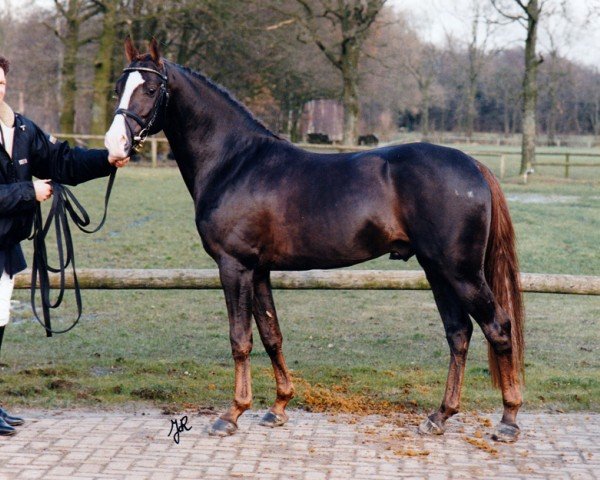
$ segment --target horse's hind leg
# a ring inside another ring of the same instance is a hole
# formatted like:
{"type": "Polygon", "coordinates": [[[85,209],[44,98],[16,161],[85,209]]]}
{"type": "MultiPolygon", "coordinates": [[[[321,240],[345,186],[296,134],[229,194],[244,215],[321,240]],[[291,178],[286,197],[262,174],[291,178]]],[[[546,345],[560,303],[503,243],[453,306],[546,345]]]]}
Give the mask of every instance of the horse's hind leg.
{"type": "Polygon", "coordinates": [[[473,328],[472,323],[460,300],[449,283],[439,275],[428,271],[427,275],[445,328],[446,336],[450,349],[450,362],[444,398],[439,409],[425,420],[419,427],[420,432],[426,434],[443,434],[446,420],[459,411],[461,393],[468,349],[473,328]]]}
{"type": "Polygon", "coordinates": [[[262,426],[274,427],[286,424],[288,417],[284,410],[294,394],[294,387],[285,360],[282,350],[282,337],[273,300],[269,276],[269,271],[255,275],[253,312],[262,342],[271,360],[277,385],[277,394],[275,402],[270,411],[265,414],[260,423],[262,426]]]}
{"type": "Polygon", "coordinates": [[[504,413],[501,421],[492,437],[496,441],[511,442],[516,441],[520,431],[515,419],[522,404],[522,399],[519,372],[514,363],[512,350],[511,321],[506,312],[499,306],[481,272],[479,275],[472,279],[464,278],[456,279],[454,287],[470,315],[476,320],[498,359],[499,381],[503,399],[504,413]]]}
{"type": "Polygon", "coordinates": [[[235,389],[234,400],[229,410],[216,420],[209,430],[210,435],[224,436],[233,434],[237,429],[237,420],[242,413],[251,407],[252,397],[250,362],[249,358],[252,348],[252,339],[251,316],[253,296],[253,271],[247,269],[233,258],[224,258],[219,263],[219,270],[221,281],[225,296],[230,324],[230,339],[235,366],[235,389]]]}

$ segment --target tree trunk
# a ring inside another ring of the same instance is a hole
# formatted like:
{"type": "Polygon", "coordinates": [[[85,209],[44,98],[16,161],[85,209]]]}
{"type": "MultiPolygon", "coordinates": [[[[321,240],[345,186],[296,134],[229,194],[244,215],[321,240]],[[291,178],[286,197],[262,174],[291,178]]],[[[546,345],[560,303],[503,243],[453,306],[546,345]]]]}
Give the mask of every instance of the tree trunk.
{"type": "Polygon", "coordinates": [[[74,0],[70,0],[68,6],[66,21],[66,30],[62,39],[64,47],[64,51],[63,64],[61,70],[62,79],[61,94],[62,102],[59,121],[61,133],[73,133],[75,125],[75,101],[77,93],[76,71],[77,61],[77,56],[79,48],[79,32],[80,24],[77,16],[78,2],[74,0]]]}
{"type": "Polygon", "coordinates": [[[342,56],[343,95],[344,116],[343,135],[343,145],[355,145],[357,141],[359,110],[358,68],[359,58],[359,49],[355,41],[348,40],[343,48],[346,48],[346,54],[342,56]]]}
{"type": "Polygon", "coordinates": [[[535,160],[536,120],[537,92],[537,70],[539,62],[536,53],[537,30],[540,11],[538,4],[538,0],[530,0],[527,6],[527,16],[528,20],[527,35],[525,50],[525,73],[523,83],[523,95],[522,156],[520,174],[523,175],[526,171],[530,169],[535,160]]]}
{"type": "Polygon", "coordinates": [[[474,125],[476,114],[476,105],[475,105],[477,89],[477,85],[479,74],[479,58],[480,54],[478,44],[479,12],[478,7],[473,17],[472,26],[471,41],[468,47],[468,61],[469,59],[468,72],[467,103],[465,133],[469,142],[471,141],[474,129],[474,125]]]}
{"type": "Polygon", "coordinates": [[[359,113],[358,90],[356,79],[351,76],[345,77],[344,80],[343,96],[344,114],[343,139],[343,145],[355,145],[357,140],[358,119],[359,113]]]}
{"type": "Polygon", "coordinates": [[[421,120],[420,125],[422,141],[427,141],[429,137],[430,131],[430,123],[429,112],[431,99],[429,89],[430,91],[430,79],[426,79],[418,82],[418,84],[421,96],[421,120]]]}
{"type": "Polygon", "coordinates": [[[103,27],[99,43],[99,47],[94,66],[94,79],[93,86],[94,90],[93,99],[92,114],[91,133],[97,135],[102,135],[106,132],[109,120],[112,115],[112,97],[111,92],[112,88],[113,56],[113,46],[116,40],[117,34],[116,30],[117,4],[116,0],[106,0],[103,21],[103,27]]]}
{"type": "Polygon", "coordinates": [[[470,83],[468,88],[467,101],[467,108],[466,123],[465,134],[469,142],[471,141],[474,129],[474,122],[476,114],[475,102],[476,96],[476,79],[471,76],[470,83]]]}
{"type": "Polygon", "coordinates": [[[506,90],[503,93],[503,121],[504,137],[508,137],[511,132],[510,127],[510,119],[509,96],[506,90]]]}
{"type": "Polygon", "coordinates": [[[142,9],[143,8],[144,0],[133,0],[132,7],[132,17],[130,34],[134,44],[140,44],[143,40],[142,36],[143,28],[142,9]]]}

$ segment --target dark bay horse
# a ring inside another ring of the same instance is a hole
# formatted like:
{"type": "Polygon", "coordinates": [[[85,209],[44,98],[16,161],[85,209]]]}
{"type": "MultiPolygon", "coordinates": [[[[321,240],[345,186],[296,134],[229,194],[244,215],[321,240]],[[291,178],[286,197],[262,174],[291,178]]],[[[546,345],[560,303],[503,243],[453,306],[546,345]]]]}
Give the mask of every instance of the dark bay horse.
{"type": "Polygon", "coordinates": [[[502,390],[504,414],[492,437],[501,441],[515,441],[519,432],[515,417],[522,402],[521,392],[523,361],[523,316],[513,228],[499,184],[487,168],[459,150],[423,143],[408,144],[346,154],[317,154],[302,150],[272,133],[224,90],[199,73],[161,59],[156,41],[151,41],[149,53],[140,54],[128,39],[124,47],[130,64],[115,85],[120,104],[106,138],[106,146],[116,157],[130,153],[146,136],[164,130],[184,180],[195,204],[196,224],[205,249],[217,263],[228,310],[232,351],[235,364],[235,392],[232,406],[211,426],[210,434],[229,435],[236,431],[238,417],[252,405],[250,358],[252,346],[252,315],[273,365],[277,387],[276,400],[260,424],[273,427],[287,422],[285,408],[295,392],[282,351],[282,337],[271,291],[270,271],[345,267],[389,253],[391,259],[406,260],[415,255],[428,277],[450,347],[450,365],[442,406],[419,426],[422,433],[442,434],[446,420],[458,411],[468,348],[473,328],[471,317],[477,322],[489,343],[489,363],[493,383],[502,390]]]}

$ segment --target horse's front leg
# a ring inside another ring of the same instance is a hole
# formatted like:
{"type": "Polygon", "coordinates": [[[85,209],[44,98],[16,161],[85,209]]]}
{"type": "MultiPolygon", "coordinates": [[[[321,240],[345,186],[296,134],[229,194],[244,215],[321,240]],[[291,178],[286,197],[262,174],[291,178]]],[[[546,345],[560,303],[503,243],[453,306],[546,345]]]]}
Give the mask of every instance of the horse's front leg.
{"type": "Polygon", "coordinates": [[[219,262],[219,269],[221,281],[225,296],[228,312],[230,328],[230,339],[235,367],[235,389],[234,400],[229,410],[218,418],[211,427],[209,431],[209,435],[225,436],[233,434],[237,429],[237,420],[242,413],[251,407],[252,398],[250,362],[249,358],[252,348],[252,336],[251,319],[253,296],[253,271],[247,269],[236,260],[232,258],[226,258],[219,262]]]}
{"type": "Polygon", "coordinates": [[[269,272],[262,272],[255,275],[254,294],[254,304],[253,311],[262,342],[271,360],[277,385],[277,396],[274,404],[261,420],[260,425],[272,427],[280,426],[286,423],[288,419],[285,409],[294,394],[294,387],[282,350],[282,337],[273,300],[269,276],[269,272]]]}

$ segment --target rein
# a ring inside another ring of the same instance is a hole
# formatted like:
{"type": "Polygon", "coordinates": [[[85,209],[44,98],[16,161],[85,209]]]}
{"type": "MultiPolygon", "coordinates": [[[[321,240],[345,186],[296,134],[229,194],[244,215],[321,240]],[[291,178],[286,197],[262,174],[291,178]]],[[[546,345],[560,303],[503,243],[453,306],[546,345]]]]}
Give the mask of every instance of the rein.
{"type": "Polygon", "coordinates": [[[116,108],[115,115],[121,115],[133,119],[141,128],[140,132],[135,136],[130,126],[125,122],[126,127],[129,131],[130,136],[132,140],[132,145],[131,150],[137,153],[140,151],[145,141],[156,121],[160,110],[164,102],[164,107],[163,111],[166,111],[166,106],[168,105],[169,95],[167,88],[167,83],[168,79],[166,73],[151,68],[143,67],[132,67],[123,69],[123,73],[132,72],[148,72],[158,75],[162,81],[160,87],[158,98],[153,107],[152,114],[148,122],[146,122],[137,114],[125,108],[116,108]]]}
{"type": "Polygon", "coordinates": [[[42,219],[41,203],[37,203],[34,219],[34,229],[30,238],[33,242],[34,251],[31,278],[31,303],[34,315],[38,321],[46,331],[47,337],[68,332],[75,327],[81,318],[82,310],[81,293],[75,267],[74,251],[69,222],[69,217],[78,228],[85,233],[91,234],[100,230],[106,221],[109,198],[114,182],[116,173],[116,169],[111,172],[106,190],[104,204],[104,214],[98,226],[93,229],[85,229],[90,223],[90,217],[81,204],[67,187],[59,183],[51,182],[53,193],[52,204],[45,223],[42,219]],[[77,317],[70,327],[62,330],[53,330],[51,326],[51,319],[50,310],[59,307],[64,297],[66,280],[65,273],[70,264],[72,268],[75,296],[78,312],[77,317]],[[45,240],[53,223],[54,224],[56,237],[59,264],[56,268],[48,265],[45,240]],[[58,296],[53,304],[50,299],[50,287],[49,272],[60,273],[60,284],[58,296]],[[42,310],[43,321],[41,320],[36,307],[36,295],[38,276],[42,310]]]}

